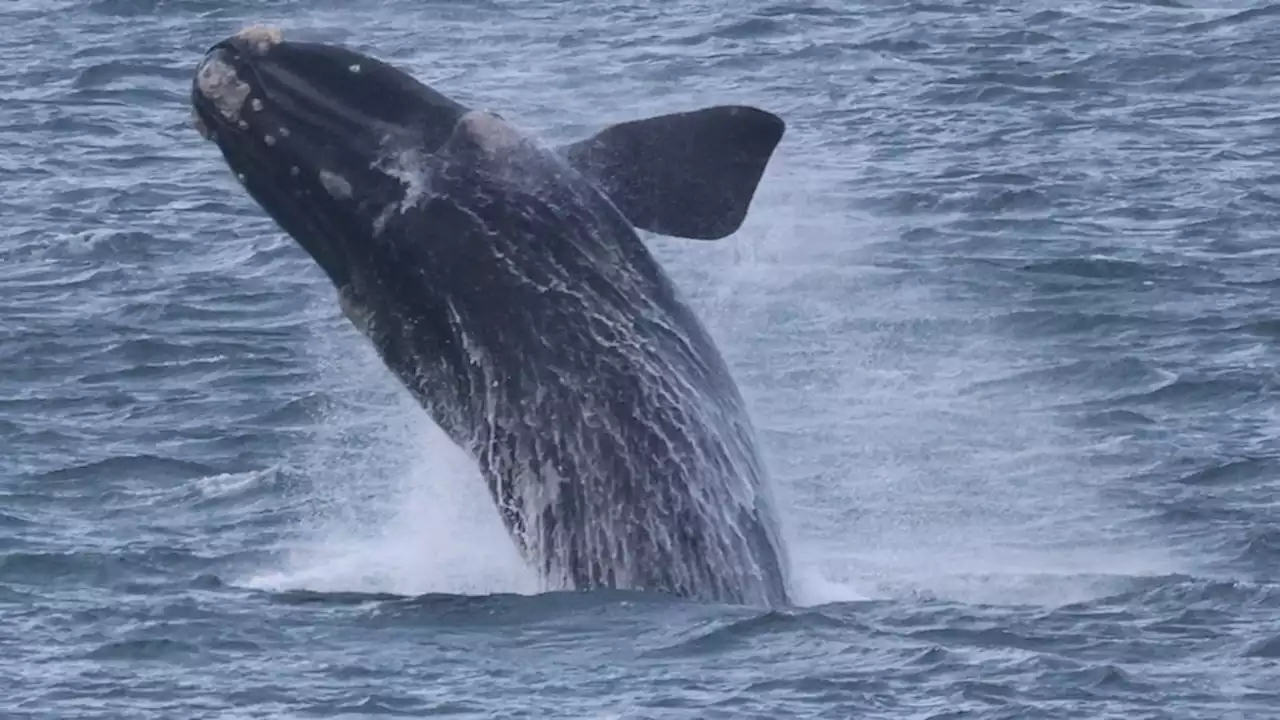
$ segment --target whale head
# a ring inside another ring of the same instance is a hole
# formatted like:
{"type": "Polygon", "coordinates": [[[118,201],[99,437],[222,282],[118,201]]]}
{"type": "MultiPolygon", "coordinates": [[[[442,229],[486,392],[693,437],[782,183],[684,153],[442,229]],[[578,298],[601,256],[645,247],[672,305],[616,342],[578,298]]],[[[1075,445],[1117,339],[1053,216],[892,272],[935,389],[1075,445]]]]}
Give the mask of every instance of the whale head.
{"type": "Polygon", "coordinates": [[[337,285],[344,286],[351,271],[352,254],[358,253],[391,208],[406,196],[405,177],[387,169],[386,159],[406,151],[428,155],[446,142],[469,109],[420,83],[409,74],[375,58],[340,46],[283,40],[277,30],[251,28],[213,44],[198,65],[192,85],[193,122],[204,137],[217,145],[229,166],[255,201],[307,250],[337,285]]]}

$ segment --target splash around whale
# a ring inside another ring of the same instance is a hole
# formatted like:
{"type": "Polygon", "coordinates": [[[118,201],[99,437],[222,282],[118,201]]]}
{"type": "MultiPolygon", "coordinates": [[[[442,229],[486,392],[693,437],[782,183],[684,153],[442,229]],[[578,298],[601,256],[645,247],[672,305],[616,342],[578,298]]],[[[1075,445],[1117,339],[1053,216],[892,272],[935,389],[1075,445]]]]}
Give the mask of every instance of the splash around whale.
{"type": "Polygon", "coordinates": [[[251,29],[213,45],[196,68],[192,96],[196,125],[217,147],[250,196],[312,257],[332,282],[347,316],[439,427],[475,460],[513,540],[550,589],[613,588],[668,593],[700,600],[774,606],[789,604],[789,567],[766,474],[742,397],[711,337],[635,231],[717,240],[738,229],[785,126],[781,118],[750,106],[721,106],[621,123],[564,147],[546,147],[494,114],[460,105],[389,64],[340,46],[283,40],[275,30],[251,29]]]}

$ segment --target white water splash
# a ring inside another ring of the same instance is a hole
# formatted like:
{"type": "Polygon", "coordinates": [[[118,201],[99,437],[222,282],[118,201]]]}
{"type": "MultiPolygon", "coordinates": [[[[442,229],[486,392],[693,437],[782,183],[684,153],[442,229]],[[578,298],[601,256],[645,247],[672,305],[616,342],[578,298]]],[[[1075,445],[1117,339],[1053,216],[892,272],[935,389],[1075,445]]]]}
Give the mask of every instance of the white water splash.
{"type": "Polygon", "coordinates": [[[783,512],[798,601],[806,605],[889,596],[920,595],[976,602],[1056,604],[1118,591],[1120,577],[1159,575],[1181,570],[1159,538],[1147,537],[1133,519],[1104,495],[1106,479],[1082,461],[1089,449],[1035,404],[1037,388],[975,393],[979,382],[1012,374],[1018,365],[1018,353],[969,323],[976,308],[944,303],[916,270],[898,273],[877,257],[876,243],[892,244],[897,230],[844,208],[844,201],[810,167],[791,165],[785,151],[776,159],[742,232],[720,243],[696,243],[675,239],[650,240],[715,335],[748,399],[783,512]]]}
{"type": "Polygon", "coordinates": [[[537,577],[524,563],[503,526],[474,463],[431,422],[418,404],[395,382],[364,338],[332,316],[318,323],[311,350],[323,370],[339,406],[306,449],[303,463],[314,482],[313,515],[304,521],[282,567],[264,572],[248,580],[247,585],[272,590],[303,589],[324,592],[360,592],[414,595],[429,593],[470,594],[538,592],[537,577]]]}

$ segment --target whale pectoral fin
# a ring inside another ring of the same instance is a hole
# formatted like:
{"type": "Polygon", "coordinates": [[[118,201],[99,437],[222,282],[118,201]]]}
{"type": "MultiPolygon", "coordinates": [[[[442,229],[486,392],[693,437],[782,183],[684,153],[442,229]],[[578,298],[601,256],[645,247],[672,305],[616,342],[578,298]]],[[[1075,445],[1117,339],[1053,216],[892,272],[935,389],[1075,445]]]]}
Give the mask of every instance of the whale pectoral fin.
{"type": "Polygon", "coordinates": [[[636,228],[668,235],[698,239],[720,239],[736,231],[742,223],[767,164],[785,129],[784,120],[768,112],[747,106],[717,106],[689,112],[659,116],[610,126],[592,137],[558,149],[571,165],[597,182],[623,214],[636,228]]]}

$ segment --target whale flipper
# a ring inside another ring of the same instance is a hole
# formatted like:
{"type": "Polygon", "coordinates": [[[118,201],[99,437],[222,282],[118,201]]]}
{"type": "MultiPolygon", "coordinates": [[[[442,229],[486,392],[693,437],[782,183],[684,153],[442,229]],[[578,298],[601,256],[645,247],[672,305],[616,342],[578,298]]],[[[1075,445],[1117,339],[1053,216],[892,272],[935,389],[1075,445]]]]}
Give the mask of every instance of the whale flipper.
{"type": "Polygon", "coordinates": [[[746,106],[718,106],[688,112],[665,115],[612,125],[590,138],[559,148],[559,152],[578,170],[594,180],[635,227],[652,232],[679,237],[712,240],[725,237],[739,229],[767,164],[784,131],[785,121],[769,112],[746,106]]]}

